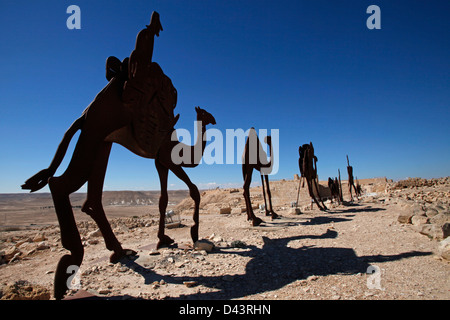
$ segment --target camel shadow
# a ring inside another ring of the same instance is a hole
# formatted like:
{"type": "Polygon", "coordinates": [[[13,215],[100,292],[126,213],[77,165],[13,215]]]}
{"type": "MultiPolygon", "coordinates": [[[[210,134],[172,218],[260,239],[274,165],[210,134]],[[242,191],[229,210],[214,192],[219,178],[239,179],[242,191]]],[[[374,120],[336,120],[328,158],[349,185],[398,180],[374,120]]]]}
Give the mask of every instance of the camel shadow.
{"type": "Polygon", "coordinates": [[[379,208],[368,206],[362,206],[358,204],[352,204],[345,208],[334,209],[331,213],[335,214],[346,213],[362,213],[369,212],[367,213],[373,212],[384,211],[387,209],[383,208],[379,208]]]}
{"type": "MultiPolygon", "coordinates": [[[[171,276],[161,275],[137,263],[133,260],[127,260],[122,263],[143,276],[147,285],[163,279],[166,283],[181,284],[185,281],[195,281],[198,285],[215,289],[211,292],[196,292],[169,299],[216,300],[226,300],[246,297],[252,295],[279,289],[298,280],[306,279],[310,276],[347,275],[366,273],[372,263],[380,263],[399,260],[413,257],[431,255],[431,252],[423,252],[413,251],[390,255],[371,255],[358,257],[352,248],[308,246],[301,246],[295,249],[287,245],[291,242],[300,241],[304,239],[332,239],[337,237],[338,233],[333,230],[327,230],[323,235],[302,235],[277,239],[263,238],[264,243],[262,249],[255,246],[246,246],[247,251],[225,251],[220,249],[214,253],[235,254],[249,257],[250,261],[246,264],[244,274],[231,274],[226,277],[222,276],[171,276]]],[[[119,297],[108,297],[108,299],[116,299],[119,297]]]]}
{"type": "Polygon", "coordinates": [[[353,219],[335,217],[331,216],[332,217],[324,216],[318,216],[312,218],[307,221],[303,222],[300,223],[303,225],[317,225],[334,223],[347,221],[351,221],[353,219]]]}

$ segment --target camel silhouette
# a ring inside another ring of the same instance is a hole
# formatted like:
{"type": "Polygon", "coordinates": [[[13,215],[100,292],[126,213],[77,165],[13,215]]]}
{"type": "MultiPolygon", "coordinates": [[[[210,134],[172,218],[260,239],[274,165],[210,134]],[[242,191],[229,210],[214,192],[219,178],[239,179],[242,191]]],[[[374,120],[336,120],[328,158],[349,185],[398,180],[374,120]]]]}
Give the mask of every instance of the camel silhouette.
{"type": "Polygon", "coordinates": [[[276,219],[280,216],[274,212],[272,205],[271,195],[268,176],[272,171],[273,157],[271,136],[267,136],[265,140],[270,150],[270,161],[267,160],[267,155],[264,151],[254,128],[252,127],[249,131],[249,135],[246,142],[242,159],[242,168],[244,183],[243,189],[245,189],[243,193],[246,205],[246,209],[248,220],[252,220],[253,226],[257,226],[264,221],[254,215],[250,198],[250,190],[249,192],[252,177],[252,173],[254,169],[261,173],[262,188],[264,199],[266,216],[271,216],[272,219],[276,219]],[[268,209],[266,198],[266,194],[264,184],[266,183],[267,189],[267,195],[270,209],[268,209]]]}
{"type": "Polygon", "coordinates": [[[150,24],[138,34],[135,48],[130,59],[125,59],[123,63],[112,57],[108,58],[106,75],[109,82],[66,132],[49,167],[37,173],[23,184],[22,188],[34,192],[49,184],[60,228],[62,246],[71,252],[60,259],[55,273],[54,294],[56,299],[61,299],[67,290],[67,281],[70,276],[67,272],[69,266],[81,266],[84,254],[84,250],[74,217],[69,195],[81,188],[87,181],[87,198],[81,210],[91,216],[98,226],[105,240],[106,247],[113,252],[110,257],[110,262],[117,262],[124,256],[136,254],[133,250],[123,249],[113,232],[107,219],[101,202],[104,180],[112,143],[120,144],[139,156],[155,160],[155,165],[160,178],[161,192],[159,203],[160,216],[157,248],[175,242],[165,234],[165,213],[168,202],[167,182],[169,169],[186,184],[195,203],[193,217],[194,223],[190,230],[193,243],[198,240],[200,194],[195,184],[191,182],[183,167],[196,167],[200,160],[195,150],[204,151],[206,143],[204,137],[207,124],[216,124],[214,117],[203,109],[196,107],[197,117],[198,139],[195,146],[184,146],[176,138],[174,126],[178,119],[173,114],[177,99],[176,90],[169,79],[157,64],[151,61],[153,50],[153,39],[162,29],[158,14],[153,12],[150,24]],[[72,137],[78,130],[82,130],[67,168],[61,176],[53,177],[63,159],[72,137]],[[191,156],[187,161],[174,163],[171,155],[174,148],[182,151],[191,150],[191,156]]]}

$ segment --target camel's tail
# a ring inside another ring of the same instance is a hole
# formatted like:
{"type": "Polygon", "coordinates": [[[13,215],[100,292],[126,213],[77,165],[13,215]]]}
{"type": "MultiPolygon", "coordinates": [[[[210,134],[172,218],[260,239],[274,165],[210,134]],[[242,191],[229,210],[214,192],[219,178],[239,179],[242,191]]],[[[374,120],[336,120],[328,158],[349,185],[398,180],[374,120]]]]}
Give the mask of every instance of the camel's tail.
{"type": "Polygon", "coordinates": [[[74,135],[77,131],[81,129],[85,119],[84,115],[74,122],[66,132],[61,142],[58,147],[54,157],[49,167],[40,171],[27,180],[21,187],[21,188],[26,190],[30,190],[30,192],[34,192],[39,190],[46,186],[49,178],[53,176],[61,163],[64,157],[71,140],[74,135]]]}

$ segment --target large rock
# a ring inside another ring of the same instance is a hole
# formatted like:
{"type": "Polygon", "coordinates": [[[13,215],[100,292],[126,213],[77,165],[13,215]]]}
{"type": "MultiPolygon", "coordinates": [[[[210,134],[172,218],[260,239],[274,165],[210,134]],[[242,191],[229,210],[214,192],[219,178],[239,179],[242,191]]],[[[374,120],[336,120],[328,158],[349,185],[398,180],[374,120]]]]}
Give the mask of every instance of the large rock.
{"type": "Polygon", "coordinates": [[[443,213],[440,213],[430,218],[430,223],[435,224],[441,227],[447,222],[449,222],[449,216],[443,213]]]}
{"type": "Polygon", "coordinates": [[[450,237],[447,237],[447,238],[443,240],[439,243],[438,250],[438,254],[443,258],[447,260],[450,260],[450,237]]]}
{"type": "Polygon", "coordinates": [[[426,216],[430,218],[431,218],[439,214],[438,210],[435,208],[429,207],[431,208],[427,208],[426,212],[426,216]]]}
{"type": "Polygon", "coordinates": [[[411,218],[411,222],[412,224],[417,226],[428,223],[429,218],[425,216],[419,215],[415,215],[411,218]]]}
{"type": "Polygon", "coordinates": [[[423,224],[425,225],[421,225],[419,229],[419,233],[420,233],[427,236],[431,239],[437,240],[441,240],[443,237],[443,233],[442,228],[434,224],[423,224]]]}

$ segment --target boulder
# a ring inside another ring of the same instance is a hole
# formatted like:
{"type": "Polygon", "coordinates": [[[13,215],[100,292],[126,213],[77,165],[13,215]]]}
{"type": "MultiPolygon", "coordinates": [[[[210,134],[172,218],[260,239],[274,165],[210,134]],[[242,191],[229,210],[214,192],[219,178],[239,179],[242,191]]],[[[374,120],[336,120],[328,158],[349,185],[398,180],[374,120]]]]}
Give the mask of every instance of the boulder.
{"type": "Polygon", "coordinates": [[[438,253],[443,259],[450,260],[450,237],[445,238],[447,239],[442,240],[439,244],[438,249],[438,253]]]}
{"type": "Polygon", "coordinates": [[[411,218],[411,222],[412,224],[417,226],[428,223],[429,218],[425,216],[419,215],[415,215],[411,218]]]}
{"type": "Polygon", "coordinates": [[[437,240],[441,240],[443,235],[442,228],[441,228],[434,224],[425,224],[420,226],[418,231],[422,234],[427,236],[431,239],[437,240]]]}
{"type": "Polygon", "coordinates": [[[430,218],[434,217],[434,216],[438,215],[439,211],[435,208],[429,207],[431,208],[427,208],[426,212],[426,216],[430,218]]]}

